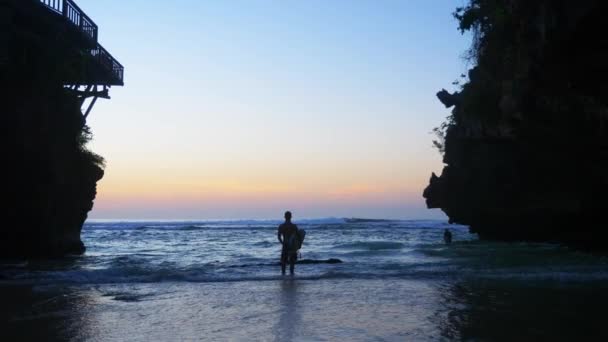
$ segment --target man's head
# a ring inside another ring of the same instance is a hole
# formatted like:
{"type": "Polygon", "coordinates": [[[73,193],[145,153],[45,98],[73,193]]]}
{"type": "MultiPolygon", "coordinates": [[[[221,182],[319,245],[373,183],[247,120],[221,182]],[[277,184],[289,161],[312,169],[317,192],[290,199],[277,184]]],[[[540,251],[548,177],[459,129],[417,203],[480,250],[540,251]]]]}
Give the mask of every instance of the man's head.
{"type": "Polygon", "coordinates": [[[289,211],[286,211],[284,215],[285,220],[287,221],[291,221],[292,215],[293,214],[289,211]]]}

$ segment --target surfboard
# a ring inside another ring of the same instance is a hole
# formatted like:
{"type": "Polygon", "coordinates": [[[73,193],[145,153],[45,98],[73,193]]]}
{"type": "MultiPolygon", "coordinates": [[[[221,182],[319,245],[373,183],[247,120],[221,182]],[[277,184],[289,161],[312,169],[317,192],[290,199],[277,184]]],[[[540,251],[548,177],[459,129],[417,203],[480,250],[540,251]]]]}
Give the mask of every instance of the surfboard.
{"type": "Polygon", "coordinates": [[[304,229],[298,229],[296,234],[298,239],[297,240],[297,249],[298,251],[301,247],[305,238],[306,232],[304,229]]]}

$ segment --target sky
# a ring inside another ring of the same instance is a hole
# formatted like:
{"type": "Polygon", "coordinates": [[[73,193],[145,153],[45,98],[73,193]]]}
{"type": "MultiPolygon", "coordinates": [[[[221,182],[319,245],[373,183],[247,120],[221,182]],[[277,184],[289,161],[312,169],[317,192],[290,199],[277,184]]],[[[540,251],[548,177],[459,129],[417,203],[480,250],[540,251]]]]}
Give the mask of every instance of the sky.
{"type": "Polygon", "coordinates": [[[125,67],[125,86],[110,89],[111,100],[99,100],[87,121],[95,136],[90,149],[106,158],[105,177],[99,182],[95,206],[89,217],[95,219],[250,219],[280,218],[285,210],[293,210],[295,218],[346,217],[420,219],[445,218],[439,210],[426,210],[422,193],[432,172],[441,173],[443,157],[432,146],[432,131],[449,113],[434,96],[439,89],[454,89],[452,82],[468,68],[463,56],[471,39],[461,35],[451,14],[463,2],[459,0],[323,0],[295,1],[229,0],[223,1],[181,0],[168,1],[120,0],[77,0],[78,5],[99,25],[99,40],[125,67]]]}

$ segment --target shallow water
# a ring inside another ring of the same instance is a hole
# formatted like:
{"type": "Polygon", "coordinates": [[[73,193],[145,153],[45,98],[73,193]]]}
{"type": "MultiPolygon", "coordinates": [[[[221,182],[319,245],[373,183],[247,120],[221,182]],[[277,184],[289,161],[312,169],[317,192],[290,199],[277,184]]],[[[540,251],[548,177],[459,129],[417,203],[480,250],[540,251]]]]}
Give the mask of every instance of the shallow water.
{"type": "Polygon", "coordinates": [[[83,238],[88,249],[85,256],[45,262],[6,263],[1,266],[0,286],[4,308],[1,313],[2,331],[25,339],[88,340],[183,340],[353,341],[386,340],[390,341],[458,339],[480,340],[545,339],[561,340],[608,337],[603,328],[603,315],[608,303],[608,259],[584,254],[551,244],[495,243],[477,241],[465,228],[434,221],[349,222],[334,219],[296,222],[307,231],[301,257],[318,263],[297,265],[295,278],[281,277],[277,263],[280,250],[276,237],[276,221],[138,222],[89,222],[83,229],[83,238]],[[441,243],[444,227],[451,227],[455,241],[450,247],[441,243]],[[343,260],[341,264],[326,264],[321,261],[332,258],[343,260]]]}

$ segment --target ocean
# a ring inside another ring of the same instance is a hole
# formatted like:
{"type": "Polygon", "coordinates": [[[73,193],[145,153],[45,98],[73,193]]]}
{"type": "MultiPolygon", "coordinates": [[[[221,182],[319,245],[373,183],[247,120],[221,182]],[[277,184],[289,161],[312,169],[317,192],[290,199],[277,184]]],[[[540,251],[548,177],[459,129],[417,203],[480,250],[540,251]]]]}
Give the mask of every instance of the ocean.
{"type": "Polygon", "coordinates": [[[556,245],[532,243],[507,243],[480,241],[463,226],[449,225],[444,221],[331,219],[293,221],[307,232],[294,276],[281,276],[279,264],[280,246],[277,240],[278,221],[264,220],[202,221],[88,221],[81,234],[87,248],[86,255],[46,261],[5,261],[0,264],[0,288],[3,307],[0,311],[0,329],[7,338],[23,340],[132,341],[368,341],[451,340],[606,340],[605,313],[608,307],[608,257],[587,254],[556,245]],[[446,227],[453,233],[453,244],[443,244],[443,231],[446,227]]]}

